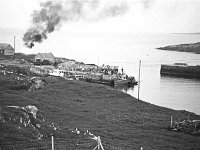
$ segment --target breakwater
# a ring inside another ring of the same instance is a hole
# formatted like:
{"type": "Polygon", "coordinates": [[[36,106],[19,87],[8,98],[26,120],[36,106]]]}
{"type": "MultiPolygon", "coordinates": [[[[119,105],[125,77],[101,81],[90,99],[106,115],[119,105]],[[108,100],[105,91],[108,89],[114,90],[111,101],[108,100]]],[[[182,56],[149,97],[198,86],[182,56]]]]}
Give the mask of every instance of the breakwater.
{"type": "Polygon", "coordinates": [[[186,64],[176,64],[172,65],[161,65],[161,67],[160,71],[161,75],[174,75],[178,76],[189,77],[200,78],[200,67],[199,65],[193,66],[189,66],[186,64]]]}

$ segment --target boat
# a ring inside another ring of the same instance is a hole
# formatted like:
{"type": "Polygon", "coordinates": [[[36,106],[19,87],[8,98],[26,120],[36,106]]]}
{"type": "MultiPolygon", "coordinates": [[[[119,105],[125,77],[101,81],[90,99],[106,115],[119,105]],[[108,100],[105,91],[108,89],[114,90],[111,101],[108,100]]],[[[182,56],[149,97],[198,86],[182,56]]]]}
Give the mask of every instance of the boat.
{"type": "Polygon", "coordinates": [[[200,78],[200,65],[196,65],[196,66],[189,65],[185,63],[176,63],[172,64],[163,64],[161,65],[160,74],[163,75],[170,75],[177,76],[195,78],[200,78]]]}
{"type": "Polygon", "coordinates": [[[122,78],[114,80],[114,86],[133,86],[138,84],[138,83],[135,79],[134,77],[129,77],[125,76],[123,77],[122,75],[122,78]]]}
{"type": "Polygon", "coordinates": [[[86,73],[78,71],[68,71],[65,75],[66,79],[80,80],[84,80],[86,75],[86,73]]]}
{"type": "Polygon", "coordinates": [[[49,72],[49,75],[56,76],[64,77],[66,72],[65,70],[54,69],[53,71],[49,72]]]}
{"type": "Polygon", "coordinates": [[[87,82],[91,82],[96,83],[103,84],[111,86],[133,86],[138,84],[138,83],[135,79],[134,77],[129,77],[126,75],[121,75],[120,77],[115,75],[111,75],[95,74],[87,74],[86,79],[87,82]]]}

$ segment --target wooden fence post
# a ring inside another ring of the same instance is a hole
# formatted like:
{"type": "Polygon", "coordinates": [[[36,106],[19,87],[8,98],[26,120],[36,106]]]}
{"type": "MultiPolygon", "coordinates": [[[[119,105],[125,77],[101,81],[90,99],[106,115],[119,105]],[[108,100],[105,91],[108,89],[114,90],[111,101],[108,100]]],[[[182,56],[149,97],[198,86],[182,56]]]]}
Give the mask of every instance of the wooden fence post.
{"type": "Polygon", "coordinates": [[[103,146],[101,142],[100,136],[98,136],[99,144],[102,150],[104,150],[103,146]]]}
{"type": "Polygon", "coordinates": [[[98,138],[97,142],[98,142],[97,148],[99,149],[97,150],[100,150],[100,137],[98,135],[97,139],[98,138]]]}
{"type": "Polygon", "coordinates": [[[52,145],[52,150],[54,150],[54,138],[52,133],[51,137],[52,145]]]}
{"type": "Polygon", "coordinates": [[[172,129],[173,121],[173,117],[171,115],[171,121],[170,126],[172,129]]]}

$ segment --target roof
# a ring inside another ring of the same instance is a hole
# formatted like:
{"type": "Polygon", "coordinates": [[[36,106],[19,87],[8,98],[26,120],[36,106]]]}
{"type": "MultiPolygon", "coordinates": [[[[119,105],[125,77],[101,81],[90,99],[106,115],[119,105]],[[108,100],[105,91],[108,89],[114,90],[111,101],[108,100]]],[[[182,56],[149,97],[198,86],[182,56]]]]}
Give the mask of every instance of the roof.
{"type": "Polygon", "coordinates": [[[6,50],[4,49],[14,50],[14,49],[10,44],[6,43],[0,43],[0,50],[6,50]]]}
{"type": "Polygon", "coordinates": [[[42,59],[49,58],[54,58],[53,54],[51,53],[39,53],[34,57],[37,58],[42,58],[40,59],[44,58],[42,59]]]}

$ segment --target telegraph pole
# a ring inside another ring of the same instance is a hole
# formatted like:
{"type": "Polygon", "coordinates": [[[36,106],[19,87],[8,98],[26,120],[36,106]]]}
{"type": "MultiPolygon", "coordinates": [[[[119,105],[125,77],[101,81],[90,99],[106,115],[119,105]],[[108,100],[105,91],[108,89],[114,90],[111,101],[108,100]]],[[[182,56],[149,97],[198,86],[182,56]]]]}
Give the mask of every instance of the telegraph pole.
{"type": "Polygon", "coordinates": [[[16,37],[14,35],[14,52],[15,50],[15,41],[16,37]]]}
{"type": "Polygon", "coordinates": [[[14,35],[14,60],[15,58],[15,41],[16,37],[14,35]]]}
{"type": "Polygon", "coordinates": [[[139,101],[140,91],[140,73],[141,63],[141,59],[139,62],[139,71],[138,84],[138,99],[139,101]]]}
{"type": "Polygon", "coordinates": [[[98,67],[99,65],[99,54],[98,56],[98,67]]]}

